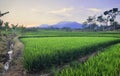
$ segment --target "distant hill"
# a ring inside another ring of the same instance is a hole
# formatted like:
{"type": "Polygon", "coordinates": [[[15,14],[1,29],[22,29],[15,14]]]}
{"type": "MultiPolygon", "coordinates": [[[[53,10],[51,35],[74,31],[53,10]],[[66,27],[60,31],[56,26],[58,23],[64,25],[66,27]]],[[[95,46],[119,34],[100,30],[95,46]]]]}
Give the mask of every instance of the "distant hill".
{"type": "Polygon", "coordinates": [[[47,24],[43,24],[37,27],[42,28],[49,28],[51,26],[47,24]]]}
{"type": "Polygon", "coordinates": [[[82,29],[82,27],[83,25],[79,23],[74,21],[75,22],[69,21],[64,21],[60,22],[56,24],[53,25],[43,24],[37,27],[42,28],[52,28],[50,27],[55,28],[61,28],[59,29],[64,28],[77,29],[82,29]]]}

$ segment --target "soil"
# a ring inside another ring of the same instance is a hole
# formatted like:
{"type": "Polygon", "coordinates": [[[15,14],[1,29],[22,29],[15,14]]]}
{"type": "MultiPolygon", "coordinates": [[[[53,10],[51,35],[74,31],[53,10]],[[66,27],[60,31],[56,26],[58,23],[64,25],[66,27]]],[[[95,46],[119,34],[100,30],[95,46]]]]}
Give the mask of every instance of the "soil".
{"type": "Polygon", "coordinates": [[[6,72],[4,76],[25,76],[24,70],[25,71],[23,68],[22,61],[22,53],[24,46],[19,40],[18,37],[15,37],[14,40],[14,46],[13,51],[14,51],[13,55],[13,59],[11,63],[10,62],[10,67],[8,71],[6,72]]]}
{"type": "Polygon", "coordinates": [[[7,35],[9,36],[5,35],[0,35],[0,74],[2,72],[4,63],[8,61],[9,57],[7,53],[9,50],[8,45],[9,47],[9,43],[11,43],[13,37],[11,36],[13,35],[7,35]]]}

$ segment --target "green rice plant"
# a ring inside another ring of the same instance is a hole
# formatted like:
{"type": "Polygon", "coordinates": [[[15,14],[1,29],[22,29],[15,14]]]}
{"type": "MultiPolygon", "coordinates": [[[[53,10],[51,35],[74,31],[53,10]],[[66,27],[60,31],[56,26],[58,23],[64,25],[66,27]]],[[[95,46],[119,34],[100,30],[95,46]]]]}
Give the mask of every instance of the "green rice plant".
{"type": "Polygon", "coordinates": [[[49,37],[47,38],[23,38],[21,39],[22,41],[25,45],[24,51],[23,54],[23,58],[24,56],[23,62],[25,69],[27,69],[29,71],[37,71],[52,67],[52,66],[56,66],[61,65],[68,62],[73,60],[84,55],[89,54],[95,51],[100,48],[108,46],[119,42],[120,40],[116,38],[99,37],[49,37]]]}
{"type": "Polygon", "coordinates": [[[98,54],[97,56],[89,58],[88,61],[87,61],[83,64],[82,64],[78,62],[74,64],[76,65],[72,65],[68,67],[63,69],[62,71],[58,72],[55,73],[55,76],[120,76],[120,44],[117,44],[112,46],[108,48],[107,47],[104,51],[103,49],[104,52],[98,54]]]}
{"type": "Polygon", "coordinates": [[[25,34],[20,37],[21,38],[30,38],[43,37],[120,37],[120,32],[118,31],[115,32],[113,31],[99,32],[101,31],[97,32],[85,32],[75,31],[71,31],[57,30],[40,30],[35,32],[31,31],[33,32],[29,32],[23,33],[25,34]]]}

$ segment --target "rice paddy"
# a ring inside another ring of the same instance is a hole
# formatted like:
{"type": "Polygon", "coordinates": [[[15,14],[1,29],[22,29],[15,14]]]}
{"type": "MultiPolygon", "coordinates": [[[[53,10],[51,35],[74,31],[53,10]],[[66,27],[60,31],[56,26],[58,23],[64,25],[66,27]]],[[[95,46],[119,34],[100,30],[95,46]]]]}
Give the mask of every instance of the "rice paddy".
{"type": "Polygon", "coordinates": [[[89,58],[88,61],[87,60],[84,64],[80,64],[79,62],[73,62],[72,64],[74,65],[69,65],[69,67],[63,69],[62,71],[58,72],[55,73],[55,76],[120,76],[120,44],[115,44],[117,45],[114,45],[110,47],[103,50],[104,52],[98,54],[97,56],[89,58]]]}
{"type": "MultiPolygon", "coordinates": [[[[23,60],[24,68],[29,71],[37,71],[42,70],[47,68],[51,68],[53,66],[64,65],[62,64],[67,63],[77,58],[81,57],[85,55],[96,51],[101,48],[107,47],[107,46],[115,44],[119,42],[120,40],[118,38],[104,37],[49,37],[45,38],[21,38],[22,42],[26,45],[25,46],[23,54],[24,59],[23,60]]],[[[72,75],[67,75],[70,76],[72,75]]]]}

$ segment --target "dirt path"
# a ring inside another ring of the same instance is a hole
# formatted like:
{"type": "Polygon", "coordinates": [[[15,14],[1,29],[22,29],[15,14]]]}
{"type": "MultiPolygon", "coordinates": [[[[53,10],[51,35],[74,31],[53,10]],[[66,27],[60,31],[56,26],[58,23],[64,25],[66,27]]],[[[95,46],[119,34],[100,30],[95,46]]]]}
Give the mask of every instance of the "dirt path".
{"type": "Polygon", "coordinates": [[[24,46],[19,40],[17,36],[16,38],[15,36],[14,41],[15,42],[14,45],[13,52],[14,50],[13,56],[13,60],[10,64],[10,68],[9,69],[5,74],[4,76],[24,76],[24,71],[22,63],[22,53],[24,46]]]}

